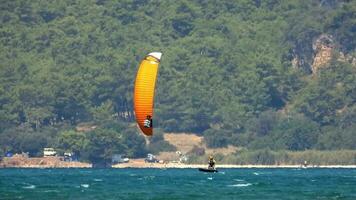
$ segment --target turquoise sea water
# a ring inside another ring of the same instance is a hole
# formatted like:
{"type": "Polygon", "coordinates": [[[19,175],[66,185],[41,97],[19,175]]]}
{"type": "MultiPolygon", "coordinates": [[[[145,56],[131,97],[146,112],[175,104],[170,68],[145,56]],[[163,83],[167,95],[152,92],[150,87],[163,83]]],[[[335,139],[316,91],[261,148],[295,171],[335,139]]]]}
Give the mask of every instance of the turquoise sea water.
{"type": "Polygon", "coordinates": [[[68,169],[0,169],[0,199],[78,199],[204,199],[261,199],[265,200],[272,199],[323,199],[327,200],[334,199],[356,199],[356,169],[220,169],[219,173],[213,174],[203,173],[195,169],[68,169]]]}

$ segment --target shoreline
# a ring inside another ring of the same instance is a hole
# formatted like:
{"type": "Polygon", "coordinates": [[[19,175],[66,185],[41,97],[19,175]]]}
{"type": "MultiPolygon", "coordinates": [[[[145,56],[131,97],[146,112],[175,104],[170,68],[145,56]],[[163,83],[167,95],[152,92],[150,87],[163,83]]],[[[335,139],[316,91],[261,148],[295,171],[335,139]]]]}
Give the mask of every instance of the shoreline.
{"type": "MultiPolygon", "coordinates": [[[[314,166],[302,167],[298,165],[217,165],[215,169],[356,169],[356,165],[328,165],[314,166]]],[[[121,166],[115,165],[108,169],[190,169],[207,168],[207,165],[192,165],[158,166],[121,166]]],[[[88,169],[90,168],[95,169],[90,166],[42,166],[35,165],[31,166],[0,166],[0,170],[3,169],[72,169],[88,169]]]]}
{"type": "MultiPolygon", "coordinates": [[[[19,156],[19,157],[8,158],[4,158],[0,163],[0,168],[40,168],[38,169],[47,168],[92,168],[92,164],[83,162],[70,162],[64,161],[59,157],[28,158],[19,156]]],[[[183,169],[188,169],[207,168],[207,164],[188,164],[176,162],[150,163],[146,163],[143,159],[131,159],[128,163],[124,163],[114,164],[111,168],[123,169],[124,168],[149,168],[166,169],[170,168],[183,169]]],[[[351,169],[356,169],[356,165],[316,165],[310,164],[306,166],[300,165],[302,164],[296,165],[283,164],[277,165],[269,165],[249,164],[245,165],[229,164],[219,164],[219,163],[215,165],[217,169],[244,169],[255,168],[266,169],[270,168],[291,169],[295,168],[308,169],[318,168],[323,169],[334,169],[338,168],[351,169]]]]}
{"type": "MultiPolygon", "coordinates": [[[[339,168],[348,169],[356,169],[356,165],[325,165],[311,166],[303,167],[300,165],[238,165],[222,164],[220,165],[216,165],[217,170],[218,169],[251,169],[255,168],[264,169],[273,169],[271,168],[279,169],[277,168],[284,169],[294,169],[298,168],[305,169],[313,169],[311,168],[320,169],[335,169],[339,168]]],[[[190,169],[207,168],[207,165],[197,164],[178,164],[171,165],[173,164],[167,164],[166,166],[162,164],[161,165],[141,166],[134,166],[118,164],[111,167],[113,168],[117,168],[121,169],[128,168],[138,168],[136,169],[145,168],[150,168],[169,169],[173,168],[178,169],[190,169]]]]}

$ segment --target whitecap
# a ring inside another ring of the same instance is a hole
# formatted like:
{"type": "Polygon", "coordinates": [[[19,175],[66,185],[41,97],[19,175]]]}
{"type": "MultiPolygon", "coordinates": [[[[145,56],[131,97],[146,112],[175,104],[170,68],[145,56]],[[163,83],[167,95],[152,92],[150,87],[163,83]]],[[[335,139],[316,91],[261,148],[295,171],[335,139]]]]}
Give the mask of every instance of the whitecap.
{"type": "Polygon", "coordinates": [[[26,186],[22,187],[22,188],[27,189],[35,189],[37,187],[34,185],[30,185],[26,186]]]}
{"type": "Polygon", "coordinates": [[[259,175],[260,174],[256,172],[252,173],[255,175],[259,175]]]}
{"type": "Polygon", "coordinates": [[[240,179],[234,179],[234,181],[236,181],[241,182],[245,180],[240,179]]]}
{"type": "Polygon", "coordinates": [[[225,172],[218,172],[221,174],[225,174],[225,172]]]}
{"type": "Polygon", "coordinates": [[[101,179],[94,179],[95,182],[100,182],[104,180],[101,179]]]}
{"type": "Polygon", "coordinates": [[[210,180],[213,180],[213,177],[209,177],[206,179],[210,180]]]}
{"type": "Polygon", "coordinates": [[[90,187],[89,186],[89,184],[81,184],[81,187],[86,188],[90,187]]]}
{"type": "Polygon", "coordinates": [[[241,184],[227,185],[230,187],[245,187],[253,185],[250,183],[243,183],[245,184],[241,184]]]}

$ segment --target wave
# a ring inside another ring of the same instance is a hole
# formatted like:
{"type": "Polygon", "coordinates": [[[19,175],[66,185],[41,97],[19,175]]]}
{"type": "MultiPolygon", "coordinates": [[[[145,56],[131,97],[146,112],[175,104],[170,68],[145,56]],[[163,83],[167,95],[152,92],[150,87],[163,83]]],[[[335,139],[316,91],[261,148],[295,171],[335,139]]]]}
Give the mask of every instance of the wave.
{"type": "Polygon", "coordinates": [[[53,192],[58,193],[60,191],[56,190],[46,190],[43,192],[48,193],[52,193],[53,192]]]}
{"type": "Polygon", "coordinates": [[[241,182],[246,180],[240,179],[232,179],[235,181],[241,182]]]}
{"type": "Polygon", "coordinates": [[[81,184],[80,186],[84,188],[88,188],[89,186],[89,184],[81,184]]]}
{"type": "Polygon", "coordinates": [[[101,179],[92,179],[96,182],[100,182],[104,180],[101,179]]]}
{"type": "Polygon", "coordinates": [[[26,185],[28,186],[24,186],[21,188],[28,189],[35,189],[37,187],[34,185],[26,185]]]}
{"type": "Polygon", "coordinates": [[[239,184],[227,185],[230,187],[247,187],[253,185],[250,183],[244,183],[242,184],[243,183],[239,184]]]}

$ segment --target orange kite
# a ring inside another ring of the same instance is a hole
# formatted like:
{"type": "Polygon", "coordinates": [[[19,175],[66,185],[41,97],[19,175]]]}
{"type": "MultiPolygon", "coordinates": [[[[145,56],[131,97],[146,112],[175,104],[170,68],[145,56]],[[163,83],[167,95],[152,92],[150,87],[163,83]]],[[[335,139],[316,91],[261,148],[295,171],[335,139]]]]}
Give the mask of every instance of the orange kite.
{"type": "Polygon", "coordinates": [[[155,86],[157,77],[158,69],[162,53],[158,52],[152,52],[147,55],[141,62],[137,74],[134,89],[134,109],[137,123],[142,131],[145,135],[150,136],[153,134],[152,120],[147,122],[148,119],[153,118],[153,110],[154,100],[155,86]],[[150,124],[148,126],[146,122],[150,124]]]}

